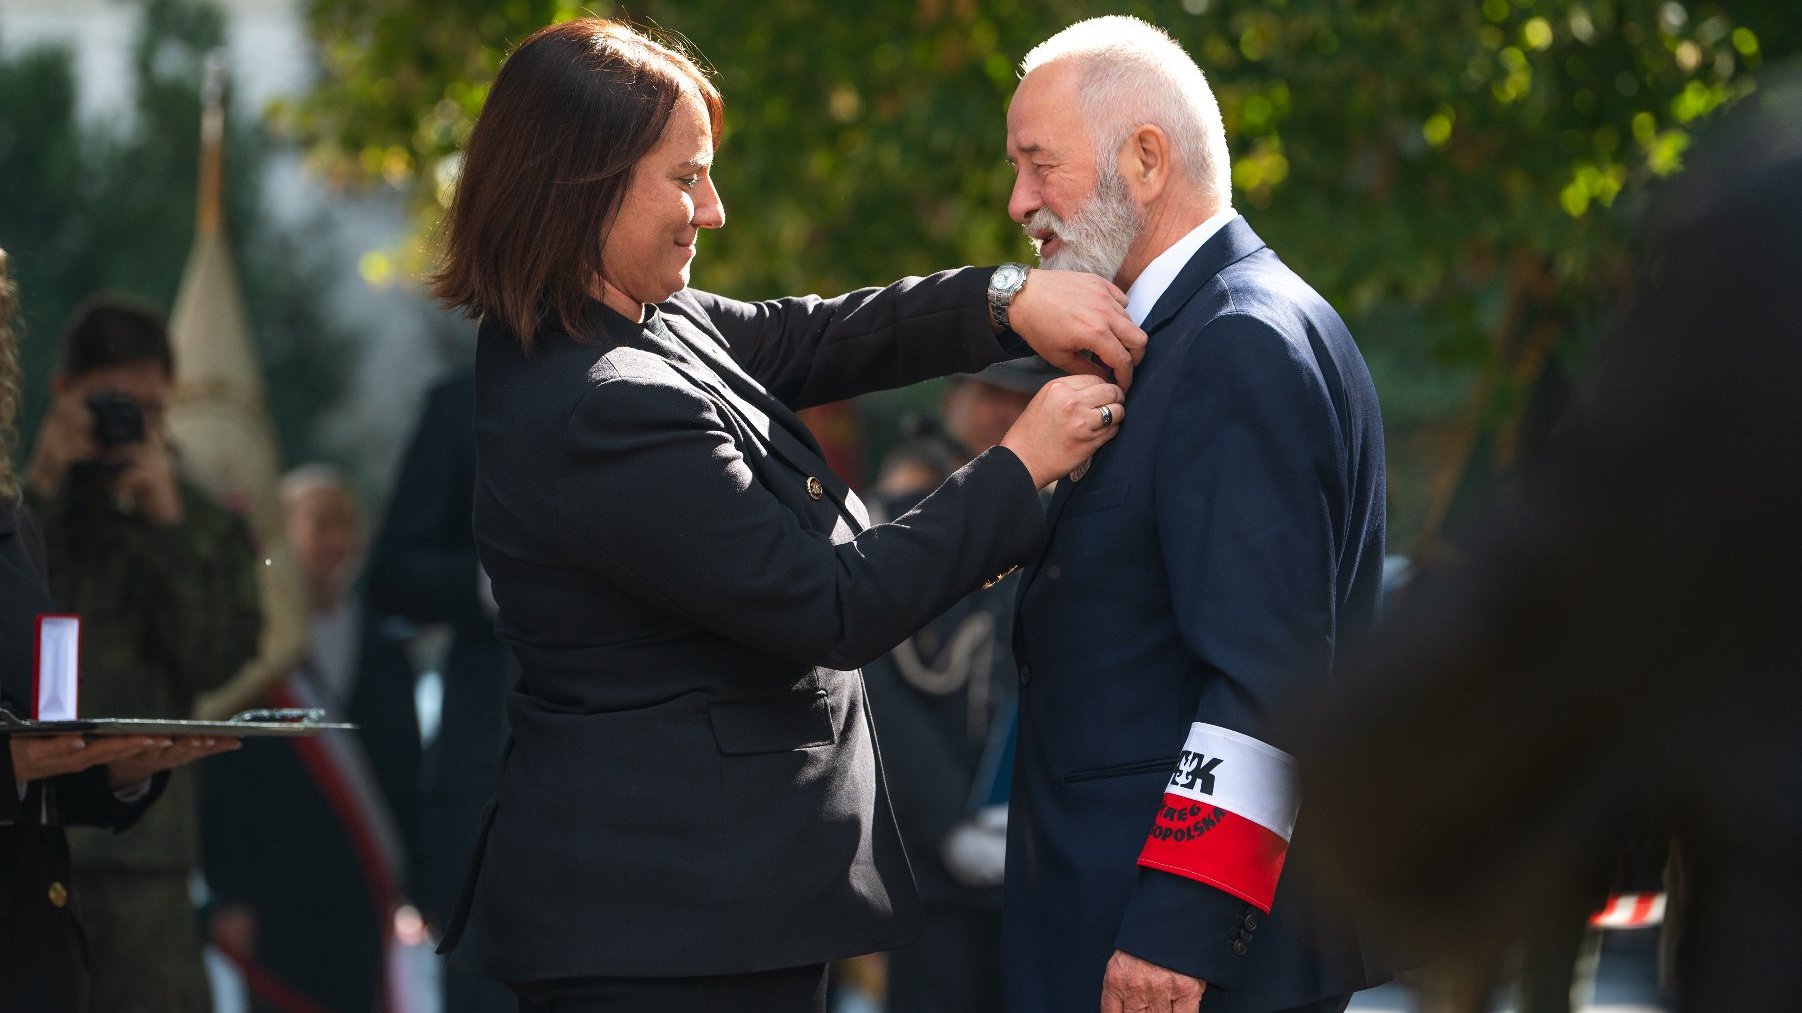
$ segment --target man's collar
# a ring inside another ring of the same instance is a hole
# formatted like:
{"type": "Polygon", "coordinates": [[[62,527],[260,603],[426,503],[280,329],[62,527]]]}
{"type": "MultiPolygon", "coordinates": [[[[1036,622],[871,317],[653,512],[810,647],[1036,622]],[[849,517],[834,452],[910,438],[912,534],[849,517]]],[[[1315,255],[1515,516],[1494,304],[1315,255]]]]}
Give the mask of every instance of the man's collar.
{"type": "Polygon", "coordinates": [[[1228,206],[1196,227],[1170,246],[1150,262],[1128,290],[1128,316],[1141,327],[1151,311],[1185,265],[1202,246],[1230,221],[1237,217],[1237,211],[1228,206]]]}

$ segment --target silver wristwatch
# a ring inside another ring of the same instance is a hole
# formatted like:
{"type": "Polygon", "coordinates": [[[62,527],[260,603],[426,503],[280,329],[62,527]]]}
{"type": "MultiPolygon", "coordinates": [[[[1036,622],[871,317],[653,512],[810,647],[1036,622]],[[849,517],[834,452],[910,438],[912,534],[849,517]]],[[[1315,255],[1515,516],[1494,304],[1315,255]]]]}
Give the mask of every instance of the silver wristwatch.
{"type": "Polygon", "coordinates": [[[1030,268],[1021,263],[1006,263],[999,266],[991,276],[987,291],[987,297],[990,319],[999,328],[1005,330],[1009,328],[1009,310],[1014,299],[1026,282],[1030,268]]]}

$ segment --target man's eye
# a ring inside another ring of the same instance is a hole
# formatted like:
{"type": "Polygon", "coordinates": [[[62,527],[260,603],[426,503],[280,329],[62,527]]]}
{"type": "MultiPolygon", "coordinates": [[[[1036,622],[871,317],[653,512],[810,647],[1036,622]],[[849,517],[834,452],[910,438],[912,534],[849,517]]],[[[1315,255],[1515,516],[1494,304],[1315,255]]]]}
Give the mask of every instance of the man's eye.
{"type": "Polygon", "coordinates": [[[685,176],[678,177],[678,182],[686,189],[692,189],[697,186],[700,180],[699,174],[693,174],[685,176]]]}

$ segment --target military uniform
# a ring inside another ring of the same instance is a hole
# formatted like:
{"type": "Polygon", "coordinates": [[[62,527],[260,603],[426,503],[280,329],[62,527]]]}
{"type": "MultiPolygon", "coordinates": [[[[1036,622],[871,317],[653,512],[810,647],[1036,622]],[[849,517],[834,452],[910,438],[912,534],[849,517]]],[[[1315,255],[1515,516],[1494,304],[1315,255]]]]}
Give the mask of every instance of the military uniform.
{"type": "MultiPolygon", "coordinates": [[[[51,564],[51,590],[61,608],[82,615],[80,713],[108,717],[188,717],[196,695],[226,681],[257,651],[260,610],[252,543],[242,521],[184,482],[181,491],[185,518],[166,528],[123,508],[94,476],[75,474],[53,500],[27,494],[30,507],[42,518],[51,564]]],[[[163,799],[126,835],[79,829],[69,832],[75,875],[81,884],[93,987],[93,1013],[184,1013],[211,1009],[199,934],[187,884],[198,859],[198,785],[194,770],[174,770],[163,799]]]]}

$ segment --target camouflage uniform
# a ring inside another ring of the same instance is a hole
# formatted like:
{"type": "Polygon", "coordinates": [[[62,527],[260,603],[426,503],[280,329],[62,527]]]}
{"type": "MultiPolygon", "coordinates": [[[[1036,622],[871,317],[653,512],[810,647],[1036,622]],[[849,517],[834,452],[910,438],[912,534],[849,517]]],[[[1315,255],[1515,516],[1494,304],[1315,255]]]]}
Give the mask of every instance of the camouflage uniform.
{"type": "MultiPolygon", "coordinates": [[[[76,474],[55,499],[27,497],[45,526],[54,596],[61,609],[82,615],[80,714],[113,717],[188,717],[197,695],[229,679],[257,650],[261,619],[253,546],[244,523],[184,482],[184,520],[166,528],[121,509],[104,487],[76,474]]],[[[198,786],[193,769],[175,770],[163,798],[126,834],[85,828],[70,832],[75,880],[80,884],[92,979],[91,1013],[204,1013],[211,1008],[196,915],[189,896],[189,876],[198,863],[198,786]]]]}

